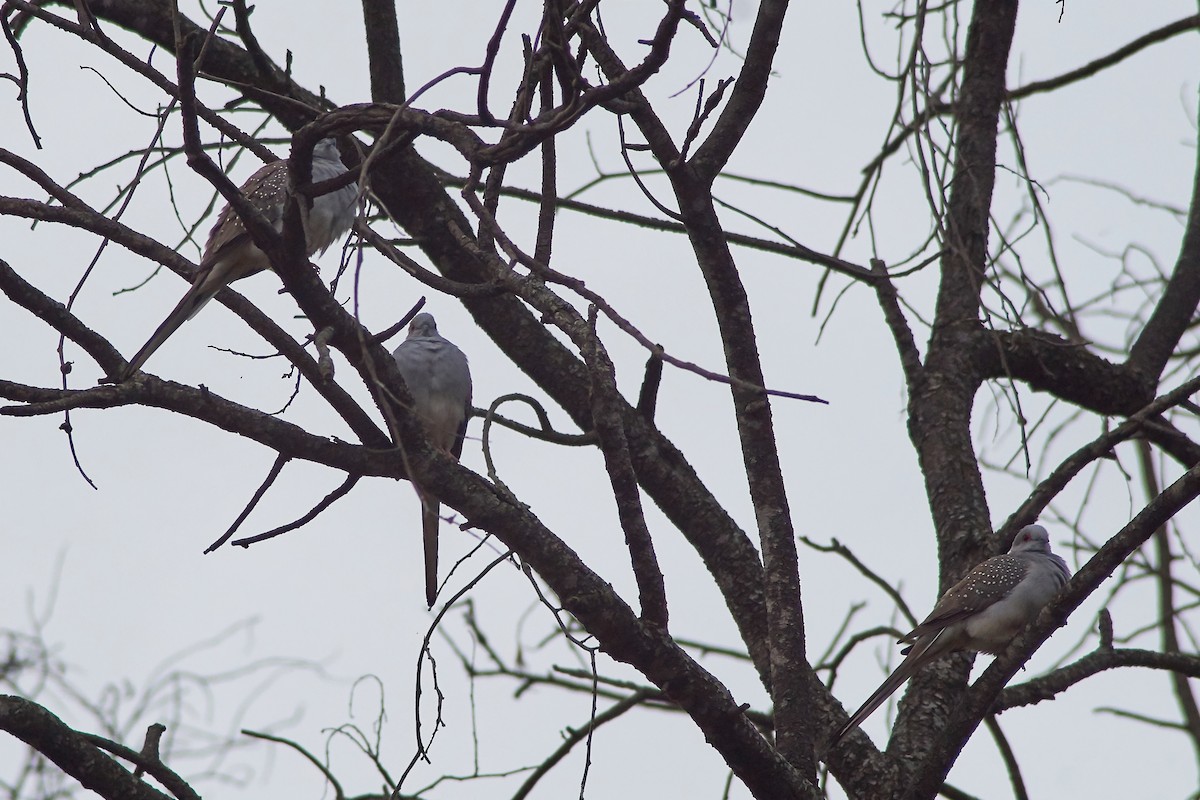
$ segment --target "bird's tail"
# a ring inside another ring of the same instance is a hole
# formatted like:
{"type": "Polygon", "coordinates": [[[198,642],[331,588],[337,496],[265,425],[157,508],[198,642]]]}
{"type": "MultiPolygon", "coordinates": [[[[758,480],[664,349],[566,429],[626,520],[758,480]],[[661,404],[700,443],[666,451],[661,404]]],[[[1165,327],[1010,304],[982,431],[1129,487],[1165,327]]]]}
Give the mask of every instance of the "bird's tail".
{"type": "Polygon", "coordinates": [[[828,745],[827,752],[835,747],[842,738],[868,718],[880,705],[925,664],[939,655],[941,651],[934,647],[943,632],[939,631],[936,635],[924,637],[905,650],[907,654],[903,660],[879,687],[848,720],[838,731],[828,745]]]}
{"type": "Polygon", "coordinates": [[[432,608],[436,600],[438,585],[438,528],[440,520],[439,512],[440,506],[439,502],[426,495],[422,495],[422,530],[424,550],[425,582],[425,588],[428,607],[432,608]]]}
{"type": "Polygon", "coordinates": [[[127,380],[133,376],[153,353],[185,322],[197,313],[221,288],[220,284],[213,286],[211,282],[199,277],[188,290],[165,320],[159,325],[149,339],[133,357],[122,374],[121,381],[127,380]]]}

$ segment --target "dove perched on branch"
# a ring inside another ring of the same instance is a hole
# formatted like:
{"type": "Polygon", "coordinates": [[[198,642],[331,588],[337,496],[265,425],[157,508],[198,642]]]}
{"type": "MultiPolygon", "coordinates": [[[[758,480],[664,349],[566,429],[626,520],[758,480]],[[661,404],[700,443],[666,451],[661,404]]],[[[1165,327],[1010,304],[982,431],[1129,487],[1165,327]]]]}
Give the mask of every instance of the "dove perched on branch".
{"type": "MultiPolygon", "coordinates": [[[[393,356],[414,401],[414,411],[421,420],[431,443],[456,459],[460,457],[471,406],[471,379],[467,358],[459,348],[439,334],[434,317],[427,313],[419,313],[411,321],[407,338],[395,349],[393,356]]],[[[418,486],[417,490],[422,503],[422,532],[424,544],[426,597],[431,608],[436,598],[438,582],[437,574],[439,502],[418,486]]]]}
{"type": "Polygon", "coordinates": [[[943,595],[927,618],[902,640],[911,644],[903,652],[907,655],[895,670],[849,719],[831,740],[830,750],[848,733],[860,724],[906,681],[924,666],[947,652],[976,651],[997,655],[1003,652],[1013,640],[1070,579],[1071,573],[1062,558],[1052,553],[1046,529],[1034,523],[1019,530],[1008,554],[991,557],[977,566],[943,595]]]}
{"type": "MultiPolygon", "coordinates": [[[[225,205],[210,233],[191,287],[146,343],[130,361],[122,376],[123,381],[135,374],[152,354],[182,325],[229,283],[270,268],[269,258],[256,246],[233,207],[225,205]]],[[[303,215],[308,256],[324,251],[344,233],[353,222],[358,191],[357,184],[351,184],[313,199],[312,205],[303,215]]],[[[241,187],[242,194],[278,231],[282,230],[283,215],[288,197],[288,161],[282,159],[266,164],[254,173],[241,187]]],[[[333,138],[324,138],[314,146],[312,156],[312,184],[339,177],[346,172],[333,138]]]]}

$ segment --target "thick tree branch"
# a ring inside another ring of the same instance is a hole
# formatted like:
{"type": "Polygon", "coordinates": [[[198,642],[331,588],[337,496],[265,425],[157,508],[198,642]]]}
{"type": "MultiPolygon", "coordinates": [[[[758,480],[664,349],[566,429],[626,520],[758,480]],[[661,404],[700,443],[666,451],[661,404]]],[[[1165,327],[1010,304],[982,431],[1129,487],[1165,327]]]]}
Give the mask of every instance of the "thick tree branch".
{"type": "MultiPolygon", "coordinates": [[[[983,378],[973,347],[973,335],[982,328],[979,320],[981,291],[986,275],[992,194],[995,180],[998,124],[1006,86],[1006,72],[1017,12],[1017,0],[997,0],[974,5],[966,39],[957,112],[948,206],[939,228],[945,232],[932,332],[927,349],[923,378],[909,396],[909,432],[917,452],[937,533],[940,588],[943,592],[992,552],[990,517],[971,430],[973,400],[983,378]]],[[[941,727],[969,667],[969,659],[958,658],[947,668],[923,670],[910,682],[909,695],[924,698],[922,703],[902,703],[889,752],[907,761],[920,758],[929,745],[930,732],[941,727]]]]}
{"type": "Polygon", "coordinates": [[[1155,382],[1125,365],[1115,364],[1092,353],[1085,345],[1073,343],[1055,334],[1030,328],[1014,331],[978,331],[973,338],[977,364],[986,378],[1014,378],[1024,382],[1037,391],[1046,391],[1063,400],[1105,416],[1129,416],[1150,403],[1154,396],[1155,382]]]}
{"type": "Polygon", "coordinates": [[[45,756],[84,787],[109,800],[166,800],[170,797],[137,778],[80,734],[67,726],[56,716],[41,706],[23,698],[0,694],[0,729],[8,732],[45,756]]]}
{"type": "Polygon", "coordinates": [[[1193,440],[1164,418],[1160,417],[1151,421],[1145,428],[1145,437],[1174,459],[1177,463],[1186,468],[1190,468],[1200,462],[1200,445],[1193,440]]]}
{"type": "Polygon", "coordinates": [[[711,184],[729,160],[734,150],[740,143],[763,102],[779,44],[784,18],[789,4],[788,0],[765,0],[759,4],[744,62],[725,106],[704,143],[698,148],[689,163],[698,180],[711,184]]]}
{"type": "Polygon", "coordinates": [[[136,780],[142,774],[149,774],[163,785],[179,800],[200,800],[198,793],[176,773],[160,761],[158,749],[159,741],[166,728],[158,722],[150,725],[141,751],[137,751],[120,744],[94,734],[79,733],[83,739],[103,750],[136,765],[133,776],[136,780]]]}
{"type": "Polygon", "coordinates": [[[975,6],[968,31],[961,89],[956,109],[957,131],[948,209],[944,225],[947,237],[941,262],[942,268],[934,321],[934,341],[951,329],[978,326],[980,291],[984,281],[992,195],[995,179],[998,125],[1006,88],[1006,72],[1017,12],[1017,0],[996,0],[975,6]]]}
{"type": "Polygon", "coordinates": [[[395,0],[363,0],[364,29],[367,47],[371,86],[371,97],[374,102],[398,104],[406,100],[402,57],[395,0]]]}

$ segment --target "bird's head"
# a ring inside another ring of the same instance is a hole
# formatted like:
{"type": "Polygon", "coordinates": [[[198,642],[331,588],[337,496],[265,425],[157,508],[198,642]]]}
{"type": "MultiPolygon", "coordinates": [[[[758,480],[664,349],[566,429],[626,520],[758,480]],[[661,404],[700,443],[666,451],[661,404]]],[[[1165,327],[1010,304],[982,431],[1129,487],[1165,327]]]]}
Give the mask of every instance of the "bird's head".
{"type": "Polygon", "coordinates": [[[1024,527],[1018,532],[1010,549],[1009,553],[1028,552],[1035,552],[1050,553],[1050,548],[1048,532],[1042,525],[1032,524],[1024,527]]]}

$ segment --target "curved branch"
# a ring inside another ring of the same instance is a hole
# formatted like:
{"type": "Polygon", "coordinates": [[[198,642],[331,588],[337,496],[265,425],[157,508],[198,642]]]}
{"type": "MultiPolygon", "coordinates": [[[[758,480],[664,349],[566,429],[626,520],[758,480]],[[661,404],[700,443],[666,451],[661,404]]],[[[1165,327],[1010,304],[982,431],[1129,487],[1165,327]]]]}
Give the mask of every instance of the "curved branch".
{"type": "MultiPolygon", "coordinates": [[[[1149,46],[1190,31],[1200,26],[1200,16],[1193,15],[1169,24],[1143,35],[1112,52],[1085,65],[1052,78],[1032,82],[1007,92],[1005,98],[1009,102],[1037,94],[1051,91],[1082,80],[1119,63],[1149,46]]],[[[883,145],[880,151],[863,169],[864,174],[872,172],[885,160],[896,153],[905,141],[928,125],[931,119],[953,113],[958,107],[953,103],[938,100],[932,102],[883,145]]]]}
{"type": "Polygon", "coordinates": [[[993,737],[1010,778],[1014,792],[1014,800],[1030,800],[1025,786],[1025,782],[1021,774],[1019,763],[1006,736],[1001,728],[994,714],[989,714],[985,721],[986,726],[993,737]]]}
{"type": "Polygon", "coordinates": [[[1016,686],[1005,688],[992,707],[993,713],[1013,708],[1031,705],[1053,698],[1064,691],[1090,677],[1110,669],[1137,667],[1166,671],[1185,677],[1200,678],[1200,656],[1178,653],[1165,653],[1141,649],[1098,649],[1070,664],[1016,686]]]}
{"type": "MultiPolygon", "coordinates": [[[[289,523],[277,527],[265,532],[233,541],[232,545],[247,548],[251,545],[289,532],[305,526],[326,510],[335,502],[348,494],[358,481],[360,476],[350,475],[337,487],[324,497],[305,514],[289,523]]],[[[209,553],[217,544],[204,551],[209,553]]]]}
{"type": "MultiPolygon", "coordinates": [[[[725,230],[724,234],[729,243],[818,265],[860,282],[870,285],[876,280],[870,270],[852,262],[814,250],[796,242],[777,242],[732,231],[725,230]]],[[[687,233],[686,227],[677,221],[658,218],[619,209],[609,208],[577,200],[569,196],[555,199],[556,207],[596,217],[634,225],[652,230],[668,231],[674,233],[687,233]]],[[[543,193],[519,187],[502,187],[499,194],[531,202],[544,202],[543,193]]],[[[451,178],[446,180],[446,185],[461,188],[467,184],[463,178],[451,178]]]]}
{"type": "Polygon", "coordinates": [[[346,796],[340,783],[330,769],[319,759],[298,743],[288,739],[263,732],[246,729],[242,729],[240,733],[249,737],[284,745],[298,753],[318,770],[328,782],[334,793],[335,800],[343,800],[346,796]]]}
{"type": "Polygon", "coordinates": [[[1116,364],[1094,354],[1084,345],[1071,342],[1055,334],[1033,329],[1014,331],[979,331],[975,341],[976,361],[986,378],[1014,378],[1023,381],[1035,390],[1046,391],[1061,399],[1099,414],[1127,416],[1134,414],[1153,400],[1155,381],[1124,365],[1116,364]]]}

